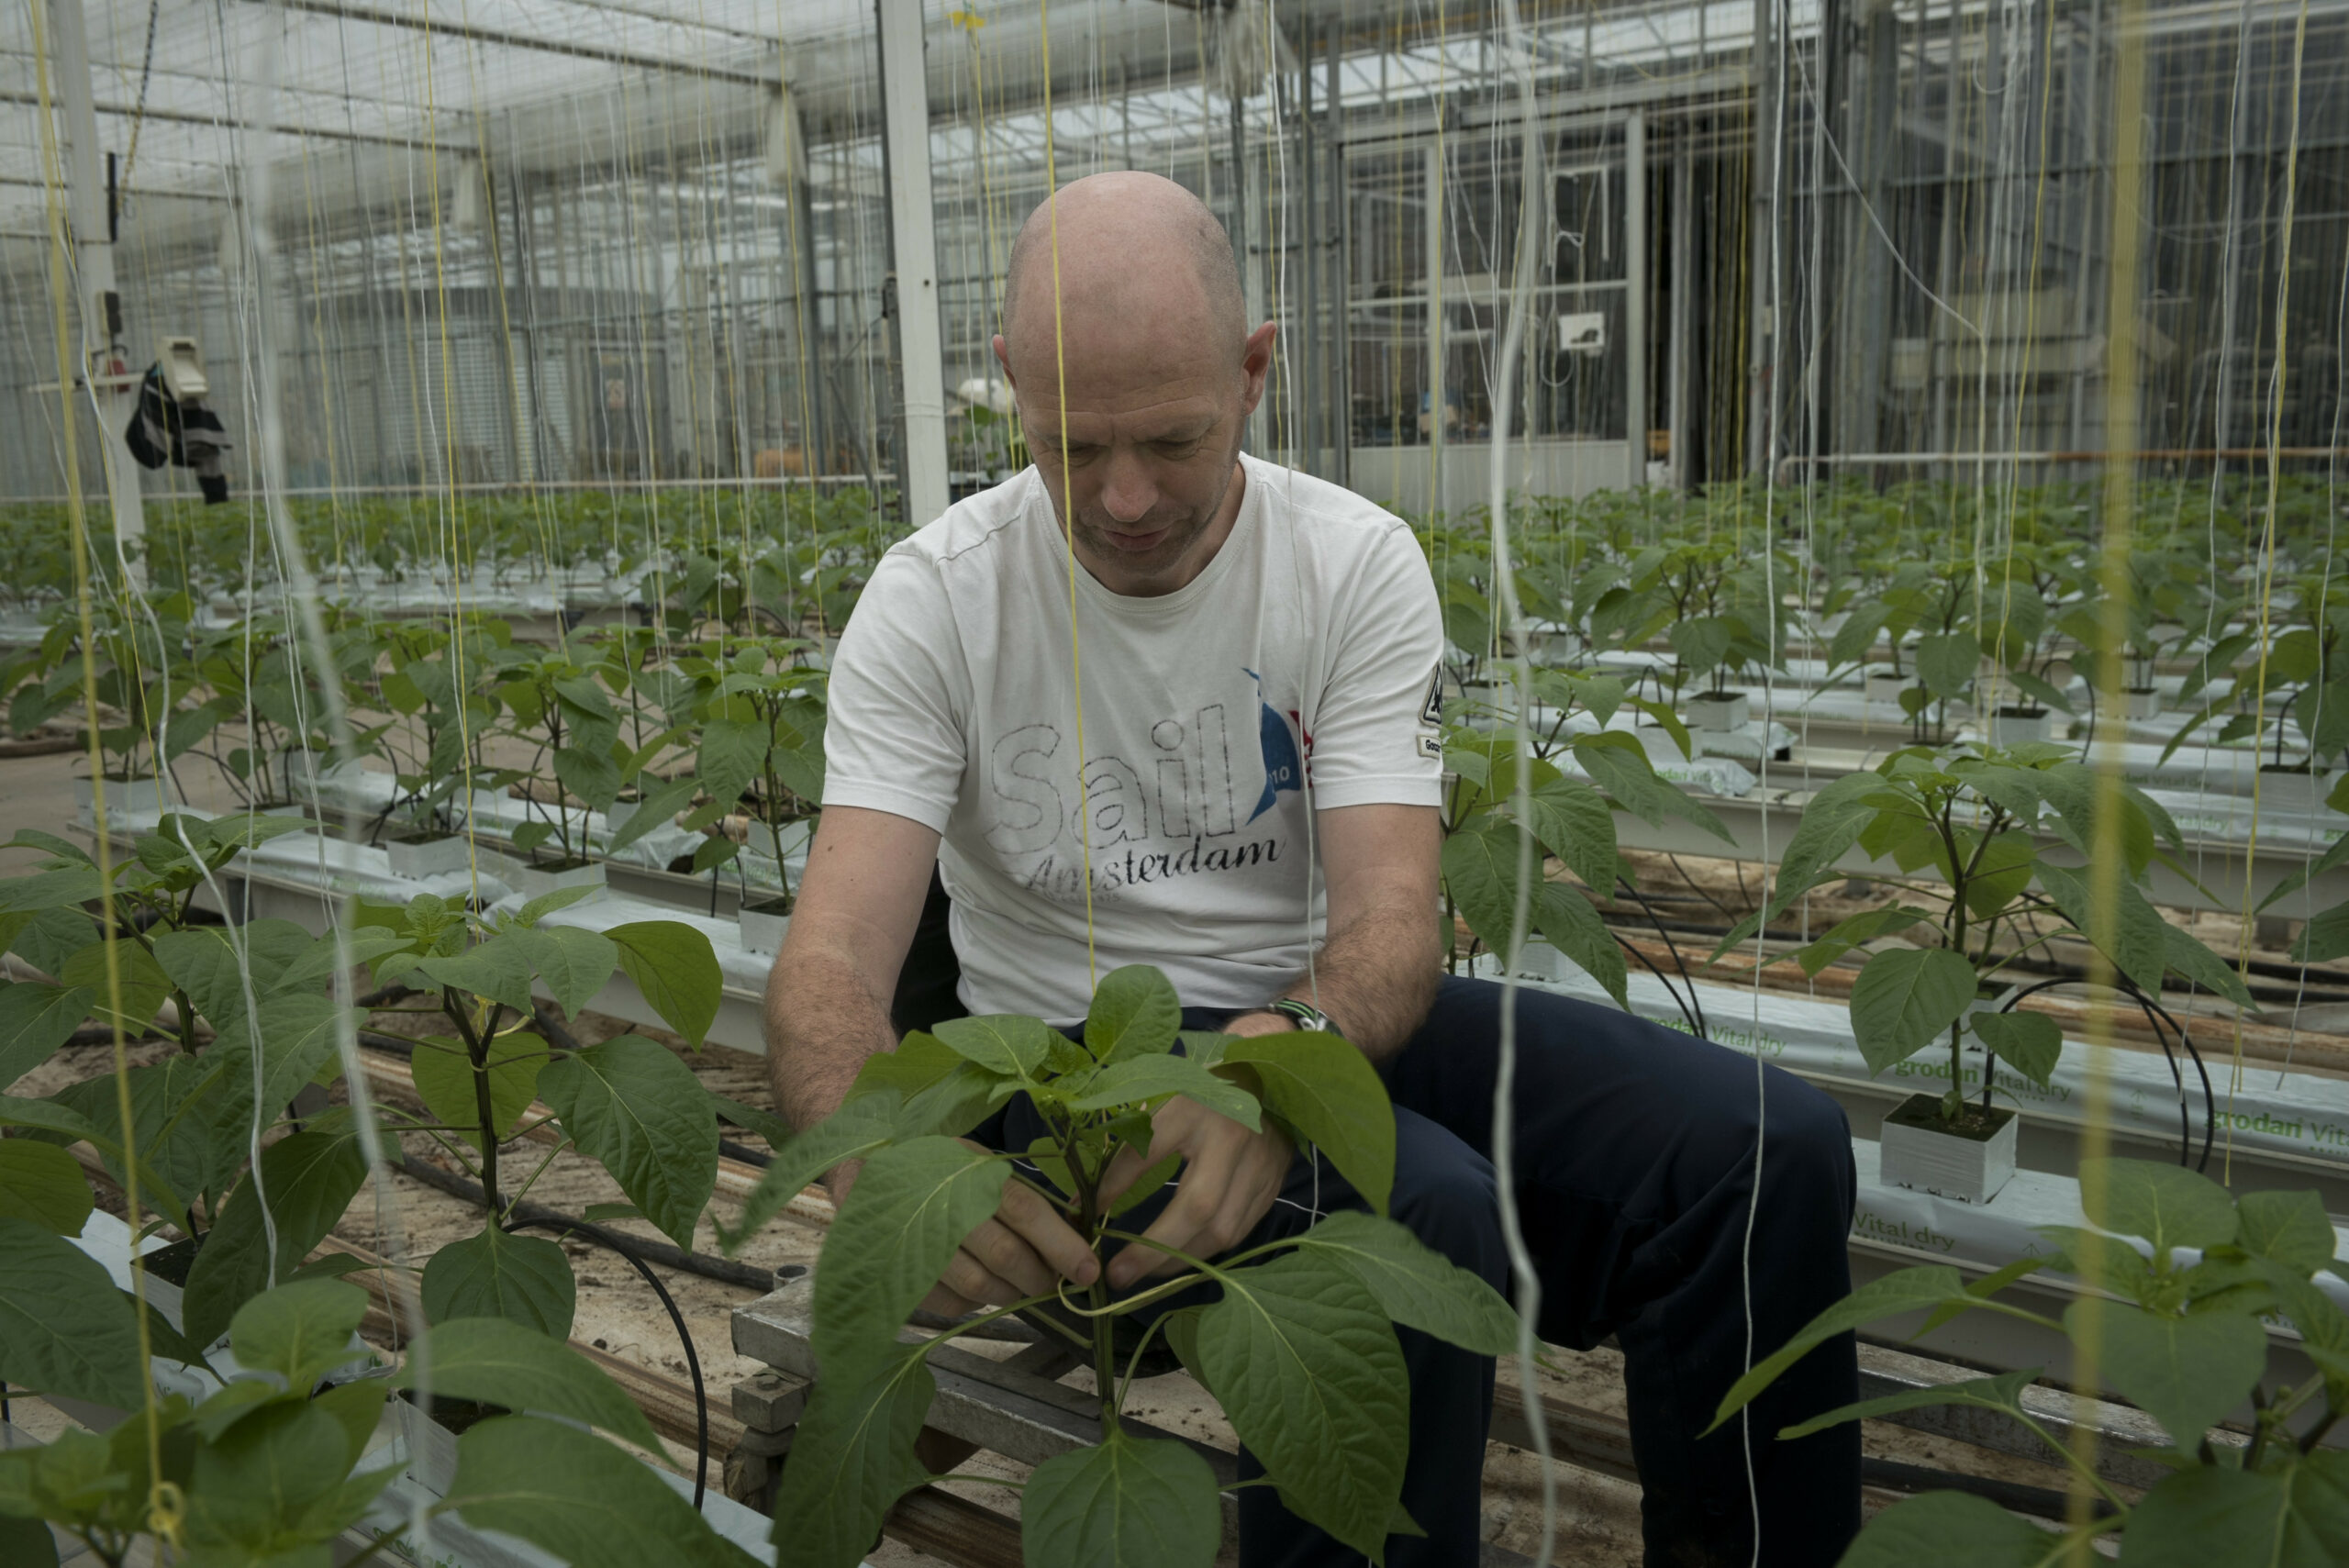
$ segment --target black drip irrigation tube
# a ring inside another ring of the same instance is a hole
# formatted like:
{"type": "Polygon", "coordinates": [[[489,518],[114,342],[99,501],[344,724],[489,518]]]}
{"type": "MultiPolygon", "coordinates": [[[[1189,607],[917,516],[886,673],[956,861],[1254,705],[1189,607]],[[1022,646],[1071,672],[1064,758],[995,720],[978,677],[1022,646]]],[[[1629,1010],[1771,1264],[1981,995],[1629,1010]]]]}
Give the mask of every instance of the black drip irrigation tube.
{"type": "Polygon", "coordinates": [[[508,1234],[533,1229],[551,1229],[564,1236],[574,1236],[605,1246],[628,1261],[655,1293],[680,1337],[695,1397],[696,1430],[696,1463],[693,1507],[698,1514],[704,1505],[710,1447],[708,1405],[704,1377],[693,1339],[671,1294],[645,1262],[620,1245],[616,1236],[586,1222],[558,1216],[545,1218],[523,1218],[511,1220],[503,1227],[508,1234]]]}
{"type": "MultiPolygon", "coordinates": [[[[2157,1001],[2126,980],[2106,986],[2137,1003],[2159,1040],[2177,1092],[2181,1128],[2180,1166],[2207,1172],[2215,1141],[2215,1095],[2206,1064],[2184,1026],[2157,1001]],[[2201,1161],[2193,1160],[2189,1103],[2177,1057],[2164,1024],[2177,1033],[2177,1040],[2195,1065],[2204,1095],[2206,1113],[2201,1161]]],[[[1998,1009],[2001,1013],[2013,1011],[2024,998],[2063,985],[2106,984],[2060,975],[2020,988],[1998,1009]]],[[[1986,1071],[1984,1099],[1987,1109],[1991,1091],[1990,1073],[1986,1071]]]]}
{"type": "MultiPolygon", "coordinates": [[[[707,1394],[695,1343],[671,1293],[648,1265],[654,1262],[765,1293],[774,1290],[783,1274],[618,1233],[539,1204],[509,1201],[503,1209],[502,1228],[508,1233],[535,1229],[547,1229],[597,1244],[624,1258],[656,1293],[683,1345],[695,1396],[697,1431],[695,1508],[700,1510],[705,1496],[709,1451],[707,1394]]],[[[485,1206],[485,1194],[478,1184],[428,1162],[403,1156],[396,1163],[401,1171],[441,1190],[485,1206]]],[[[804,1271],[801,1265],[789,1265],[789,1278],[804,1271]]]]}

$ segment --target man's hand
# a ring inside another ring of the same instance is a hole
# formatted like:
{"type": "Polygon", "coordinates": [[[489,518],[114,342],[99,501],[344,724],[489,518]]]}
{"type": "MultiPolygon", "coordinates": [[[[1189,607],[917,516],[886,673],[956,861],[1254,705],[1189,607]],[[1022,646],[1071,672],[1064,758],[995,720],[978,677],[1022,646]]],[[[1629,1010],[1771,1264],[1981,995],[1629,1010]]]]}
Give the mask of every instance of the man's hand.
{"type": "MultiPolygon", "coordinates": [[[[1210,1258],[1231,1248],[1251,1233],[1276,1199],[1295,1153],[1289,1140],[1269,1123],[1257,1132],[1186,1097],[1176,1096],[1153,1115],[1152,1146],[1145,1155],[1121,1149],[1105,1173],[1101,1190],[1105,1206],[1124,1192],[1152,1164],[1175,1152],[1184,1156],[1174,1197],[1143,1236],[1196,1258],[1210,1258]]],[[[1109,1261],[1108,1284],[1120,1292],[1145,1279],[1174,1273],[1185,1265],[1169,1253],[1130,1242],[1109,1261]]],[[[1278,1015],[1248,1015],[1232,1020],[1227,1031],[1242,1036],[1289,1030],[1293,1026],[1278,1015]]]]}
{"type": "MultiPolygon", "coordinates": [[[[996,1214],[975,1228],[963,1241],[938,1284],[921,1303],[923,1309],[948,1318],[959,1318],[984,1305],[1001,1307],[1054,1292],[1057,1280],[1064,1279],[1080,1287],[1091,1285],[1099,1266],[1090,1249],[1050,1201],[1016,1177],[1007,1184],[996,1214]]],[[[835,1170],[828,1183],[836,1203],[846,1199],[862,1162],[835,1170]]],[[[963,1139],[968,1147],[985,1152],[985,1146],[963,1139]]]]}

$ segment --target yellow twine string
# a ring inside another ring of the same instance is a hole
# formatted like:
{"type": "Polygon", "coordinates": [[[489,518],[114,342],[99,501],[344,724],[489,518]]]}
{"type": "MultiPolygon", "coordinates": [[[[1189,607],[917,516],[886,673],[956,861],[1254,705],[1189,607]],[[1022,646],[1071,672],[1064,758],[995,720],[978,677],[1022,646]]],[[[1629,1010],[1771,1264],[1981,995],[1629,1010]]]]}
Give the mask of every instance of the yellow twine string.
{"type": "MultiPolygon", "coordinates": [[[[2101,577],[2103,633],[2097,654],[2097,686],[2118,712],[2132,577],[2130,569],[2140,372],[2136,307],[2144,211],[2143,99],[2145,75],[2143,0],[2122,0],[2115,76],[2108,319],[2107,448],[2101,577]]],[[[2089,1055],[2084,1087],[2079,1169],[2081,1207],[2091,1217],[2103,1211],[2102,1162],[2109,1150],[2114,968],[2106,954],[2118,946],[2121,885],[2123,739],[2116,730],[2102,737],[2095,764],[2097,810],[2091,856],[2087,976],[2093,983],[2085,1031],[2089,1055]]],[[[2091,1522],[2094,1494],[2084,1477],[2094,1471],[2099,1440],[2095,1422],[2076,1422],[2072,1444],[2079,1463],[2069,1482],[2065,1516],[2076,1562],[2093,1560],[2085,1533],[2091,1522]]],[[[2105,1303],[2099,1291],[2083,1291],[2073,1329],[2075,1387],[2092,1397],[2099,1383],[2105,1303]]],[[[2093,1224],[2080,1233],[2079,1273],[2088,1282],[2099,1279],[2104,1246],[2093,1224]]]]}
{"type": "Polygon", "coordinates": [[[1088,800],[1085,779],[1081,655],[1078,629],[1077,562],[1074,553],[1074,504],[1068,447],[1064,330],[1057,217],[1056,153],[1053,128],[1049,26],[1049,0],[1039,0],[1049,241],[1051,253],[1058,417],[1057,447],[1063,477],[1063,504],[1069,513],[1062,520],[1069,595],[1073,690],[1074,698],[1075,759],[1077,780],[1075,835],[1080,848],[1089,984],[1098,983],[1090,851],[1088,800]]]}
{"type": "MultiPolygon", "coordinates": [[[[150,1482],[149,1525],[176,1548],[180,1540],[177,1508],[163,1493],[156,1394],[151,1377],[145,1374],[152,1362],[145,1272],[138,1245],[139,1201],[137,1140],[122,1011],[122,978],[113,892],[113,864],[99,730],[95,621],[86,508],[79,470],[75,428],[76,365],[87,357],[77,348],[68,307],[69,277],[79,280],[78,254],[68,246],[61,195],[67,187],[59,154],[43,6],[28,4],[39,108],[46,216],[50,247],[50,296],[54,352],[58,370],[61,442],[82,658],[82,680],[93,795],[94,851],[104,907],[100,926],[121,1151],[125,1209],[130,1233],[128,1253],[141,1378],[143,1426],[150,1482]]],[[[93,156],[89,150],[76,148],[76,158],[93,156]]]]}

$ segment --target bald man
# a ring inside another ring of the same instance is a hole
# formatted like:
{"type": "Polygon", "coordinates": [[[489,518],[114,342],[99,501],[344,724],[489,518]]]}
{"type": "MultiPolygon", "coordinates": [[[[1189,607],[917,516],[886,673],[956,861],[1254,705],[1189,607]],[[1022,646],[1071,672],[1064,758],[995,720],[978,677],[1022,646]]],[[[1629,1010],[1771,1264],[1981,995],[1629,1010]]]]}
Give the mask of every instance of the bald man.
{"type": "MultiPolygon", "coordinates": [[[[767,1025],[777,1103],[802,1128],[836,1109],[866,1058],[947,1016],[1016,1012],[1071,1026],[1086,1014],[1093,973],[1146,962],[1169,974],[1192,1026],[1247,1035],[1312,1027],[1341,1032],[1379,1068],[1397,1108],[1393,1216],[1458,1263],[1508,1284],[1489,1153],[1500,989],[1439,973],[1440,615],[1427,564],[1404,522],[1346,491],[1243,454],[1244,422],[1264,394],[1275,328],[1248,328],[1232,251],[1217,220],[1182,186],[1142,173],[1076,181],[1030,216],[1012,249],[999,357],[1037,464],[962,504],[887,552],[846,629],[831,675],[825,809],[768,997],[767,1025]]],[[[1752,1407],[1751,1473],[1738,1427],[1698,1440],[1748,1352],[1765,1353],[1844,1292],[1854,1180],[1847,1130],[1833,1102],[1777,1070],[1613,1010],[1537,993],[1520,996],[1515,1188],[1543,1290],[1542,1337],[1579,1349],[1620,1337],[1651,1563],[1738,1565],[1753,1560],[1755,1493],[1765,1563],[1831,1563],[1858,1525],[1857,1427],[1777,1444],[1778,1429],[1857,1396],[1850,1340],[1817,1351],[1752,1407]],[[1753,1203],[1759,1124],[1764,1191],[1753,1203]]],[[[1295,1232],[1359,1198],[1269,1125],[1258,1133],[1181,1097],[1156,1113],[1150,1160],[1182,1154],[1179,1178],[1128,1221],[1169,1249],[1207,1257],[1295,1232]]],[[[1494,1363],[1406,1329],[1410,1451],[1403,1504],[1426,1536],[1390,1539],[1388,1564],[1475,1564],[1494,1363]]],[[[1098,1265],[1073,1229],[1026,1185],[1009,1184],[1001,1210],[967,1238],[929,1305],[950,1315],[1094,1282],[1098,1265]]],[[[1258,1486],[1241,1492],[1242,1562],[1328,1565],[1359,1561],[1258,1486]]],[[[1026,1150],[1043,1126],[1023,1098],[971,1135],[1000,1150],[1026,1150]]],[[[1108,1284],[1122,1293],[1173,1262],[1132,1246],[1109,1258],[1108,1284]]],[[[1122,1187],[1145,1162],[1123,1155],[1108,1184],[1122,1187]]]]}

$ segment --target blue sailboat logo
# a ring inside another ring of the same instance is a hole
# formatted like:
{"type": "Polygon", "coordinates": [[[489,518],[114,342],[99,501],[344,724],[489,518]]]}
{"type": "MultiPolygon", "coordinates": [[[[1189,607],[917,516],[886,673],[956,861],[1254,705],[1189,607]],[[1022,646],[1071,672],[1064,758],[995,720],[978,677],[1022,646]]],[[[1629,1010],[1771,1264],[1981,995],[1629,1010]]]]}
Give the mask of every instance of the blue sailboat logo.
{"type": "Polygon", "coordinates": [[[1286,718],[1262,700],[1262,679],[1254,671],[1243,669],[1259,684],[1260,749],[1266,776],[1263,793],[1249,819],[1252,821],[1274,806],[1277,793],[1302,789],[1302,762],[1297,747],[1286,718]]]}

